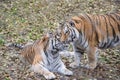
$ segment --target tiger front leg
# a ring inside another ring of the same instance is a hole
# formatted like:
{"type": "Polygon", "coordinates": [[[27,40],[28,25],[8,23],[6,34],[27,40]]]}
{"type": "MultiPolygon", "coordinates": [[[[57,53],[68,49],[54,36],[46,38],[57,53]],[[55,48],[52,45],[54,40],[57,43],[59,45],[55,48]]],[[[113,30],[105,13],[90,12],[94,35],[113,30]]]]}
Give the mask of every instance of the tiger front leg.
{"type": "Polygon", "coordinates": [[[61,60],[61,65],[58,69],[58,71],[60,74],[69,75],[73,75],[73,72],[71,70],[67,69],[63,62],[61,60]]]}
{"type": "Polygon", "coordinates": [[[85,67],[89,69],[92,69],[92,71],[95,67],[96,69],[97,63],[97,62],[99,51],[96,47],[91,47],[88,51],[87,53],[88,57],[88,62],[89,62],[85,67]]]}
{"type": "Polygon", "coordinates": [[[52,79],[56,78],[56,76],[46,68],[41,64],[34,64],[36,65],[32,65],[31,69],[35,72],[39,73],[45,77],[47,79],[52,79]]]}
{"type": "Polygon", "coordinates": [[[73,68],[76,68],[80,66],[80,61],[81,53],[77,51],[75,51],[74,56],[74,62],[72,62],[69,66],[73,68]]]}

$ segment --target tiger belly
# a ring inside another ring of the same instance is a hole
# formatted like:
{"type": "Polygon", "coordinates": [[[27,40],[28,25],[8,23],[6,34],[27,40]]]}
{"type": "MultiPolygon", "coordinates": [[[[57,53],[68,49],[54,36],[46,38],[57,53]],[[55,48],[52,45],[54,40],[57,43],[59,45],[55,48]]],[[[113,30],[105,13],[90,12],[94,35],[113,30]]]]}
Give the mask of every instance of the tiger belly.
{"type": "Polygon", "coordinates": [[[113,48],[116,47],[120,46],[120,39],[118,37],[117,39],[113,39],[109,40],[109,38],[107,42],[103,42],[99,43],[98,47],[101,49],[113,48]]]}
{"type": "MultiPolygon", "coordinates": [[[[50,51],[46,57],[48,58],[46,58],[47,60],[46,68],[50,71],[52,72],[56,72],[66,75],[73,75],[73,72],[66,68],[66,67],[62,61],[60,57],[60,56],[59,52],[55,53],[57,52],[53,53],[55,52],[50,53],[50,51]]],[[[45,54],[47,54],[46,52],[45,54]]]]}
{"type": "Polygon", "coordinates": [[[47,69],[53,72],[57,72],[57,70],[60,66],[61,68],[61,62],[62,62],[60,58],[60,56],[58,52],[56,53],[52,52],[52,54],[49,50],[49,52],[45,52],[46,57],[46,61],[47,63],[45,65],[47,69]]]}

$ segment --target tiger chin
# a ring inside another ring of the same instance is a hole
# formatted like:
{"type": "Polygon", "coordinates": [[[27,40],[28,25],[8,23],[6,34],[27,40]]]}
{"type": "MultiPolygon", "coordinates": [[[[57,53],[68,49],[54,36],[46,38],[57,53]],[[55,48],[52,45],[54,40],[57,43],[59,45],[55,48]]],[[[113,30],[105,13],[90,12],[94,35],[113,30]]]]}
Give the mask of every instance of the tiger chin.
{"type": "Polygon", "coordinates": [[[53,72],[57,72],[65,75],[73,75],[73,72],[66,68],[66,67],[62,61],[59,54],[59,51],[61,51],[65,48],[64,44],[63,44],[60,42],[59,41],[53,34],[48,34],[44,36],[40,39],[34,42],[33,44],[25,46],[21,51],[21,54],[23,58],[31,64],[31,68],[34,72],[39,73],[45,77],[47,79],[52,79],[56,78],[56,77],[53,72]]]}
{"type": "Polygon", "coordinates": [[[98,57],[99,51],[99,50],[103,49],[112,48],[119,46],[120,46],[120,12],[113,12],[115,13],[110,13],[98,15],[96,14],[97,15],[84,14],[79,16],[75,16],[71,18],[71,20],[63,22],[65,23],[60,23],[60,25],[57,32],[58,32],[58,36],[59,36],[61,41],[65,43],[72,43],[75,55],[75,61],[69,65],[74,68],[75,68],[79,66],[80,65],[80,61],[81,55],[82,54],[85,52],[87,53],[88,57],[88,64],[85,66],[84,67],[91,69],[92,69],[96,68],[97,64],[98,57]]]}

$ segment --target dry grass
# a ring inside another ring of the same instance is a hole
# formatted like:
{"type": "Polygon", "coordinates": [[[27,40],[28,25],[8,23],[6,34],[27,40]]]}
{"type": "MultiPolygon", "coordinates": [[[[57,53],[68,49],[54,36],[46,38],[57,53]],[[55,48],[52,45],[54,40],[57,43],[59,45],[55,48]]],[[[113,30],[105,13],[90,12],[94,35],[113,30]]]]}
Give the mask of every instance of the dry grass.
{"type": "MultiPolygon", "coordinates": [[[[28,70],[29,69],[24,70],[23,65],[23,64],[19,59],[19,55],[15,54],[19,50],[11,49],[10,49],[4,45],[8,45],[9,43],[13,43],[15,42],[23,44],[37,39],[42,36],[45,32],[47,30],[54,30],[57,26],[57,24],[65,19],[68,19],[72,16],[86,13],[95,14],[102,14],[116,10],[120,10],[119,2],[115,2],[120,0],[72,0],[0,0],[0,61],[0,80],[43,80],[45,79],[41,76],[37,74],[35,74],[28,70]]],[[[55,80],[80,80],[98,79],[99,80],[119,80],[120,78],[119,73],[120,75],[120,59],[119,50],[114,49],[116,50],[107,51],[105,55],[101,55],[100,60],[101,63],[94,71],[90,72],[87,70],[81,68],[75,69],[73,69],[74,73],[74,75],[70,77],[64,76],[60,76],[57,74],[55,74],[59,77],[55,80]]],[[[66,63],[66,65],[70,63],[64,60],[66,63]]]]}

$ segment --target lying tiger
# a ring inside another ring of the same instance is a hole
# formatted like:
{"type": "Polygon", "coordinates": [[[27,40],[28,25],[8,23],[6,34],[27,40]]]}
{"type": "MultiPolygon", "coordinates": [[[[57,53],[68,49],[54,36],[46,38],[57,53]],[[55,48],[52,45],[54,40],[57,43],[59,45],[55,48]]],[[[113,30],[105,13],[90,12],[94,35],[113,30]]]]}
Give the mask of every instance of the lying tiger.
{"type": "Polygon", "coordinates": [[[92,15],[86,14],[78,16],[75,16],[71,18],[71,20],[65,22],[60,24],[60,25],[57,32],[58,32],[58,35],[61,41],[65,43],[69,43],[72,42],[73,44],[74,51],[75,55],[75,61],[69,65],[74,68],[75,68],[79,66],[80,64],[80,60],[81,54],[83,54],[86,50],[88,57],[89,63],[85,66],[90,69],[94,69],[95,68],[97,64],[97,60],[98,54],[99,53],[98,49],[105,49],[114,47],[119,46],[120,46],[120,12],[113,12],[115,13],[111,13],[100,15],[92,15]]]}
{"type": "MultiPolygon", "coordinates": [[[[64,50],[66,47],[66,45],[61,43],[57,38],[57,36],[50,33],[51,34],[48,34],[44,36],[40,39],[34,42],[33,44],[25,46],[21,51],[22,58],[23,56],[31,65],[31,69],[35,72],[42,74],[46,79],[52,79],[57,77],[51,72],[56,72],[66,75],[73,75],[73,72],[67,69],[63,62],[62,62],[60,57],[59,52],[60,51],[64,50]]],[[[23,47],[17,46],[21,48],[23,47]]]]}

